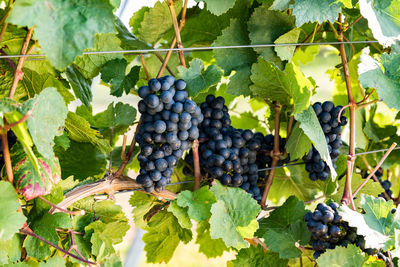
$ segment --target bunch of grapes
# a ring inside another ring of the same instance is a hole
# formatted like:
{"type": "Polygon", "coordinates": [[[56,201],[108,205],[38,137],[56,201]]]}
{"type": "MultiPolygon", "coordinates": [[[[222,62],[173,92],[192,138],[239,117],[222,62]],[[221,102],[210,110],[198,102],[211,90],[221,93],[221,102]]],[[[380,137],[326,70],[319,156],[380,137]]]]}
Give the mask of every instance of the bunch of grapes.
{"type": "MultiPolygon", "coordinates": [[[[257,152],[260,148],[264,136],[260,133],[256,134],[249,130],[236,129],[231,126],[231,122],[225,102],[224,98],[212,95],[208,95],[205,102],[201,104],[201,109],[204,119],[200,126],[200,141],[199,154],[201,170],[203,174],[219,180],[223,185],[230,186],[239,187],[252,194],[253,198],[260,202],[261,199],[261,190],[257,185],[258,179],[257,152]]],[[[185,159],[190,166],[193,166],[193,159],[191,151],[185,159]]],[[[192,174],[189,167],[184,169],[185,174],[192,174]]]]}
{"type": "Polygon", "coordinates": [[[141,121],[136,138],[141,150],[138,159],[140,163],[140,173],[136,180],[140,184],[148,191],[155,189],[159,191],[164,189],[166,184],[170,182],[173,170],[177,163],[179,158],[182,158],[184,151],[190,148],[193,140],[199,138],[199,130],[198,126],[203,120],[203,116],[201,110],[192,100],[188,99],[188,94],[185,89],[186,85],[185,81],[181,80],[176,80],[171,76],[167,76],[157,79],[150,79],[147,86],[139,87],[138,94],[143,99],[139,101],[138,108],[141,115],[141,121]]]}
{"type": "MultiPolygon", "coordinates": [[[[13,132],[14,131],[9,130],[7,133],[7,137],[9,149],[17,142],[17,138],[13,132]]],[[[0,140],[0,171],[4,165],[3,150],[2,142],[0,140]]]]}
{"type": "MultiPolygon", "coordinates": [[[[383,189],[385,190],[385,193],[382,193],[377,196],[380,197],[381,197],[388,201],[389,200],[390,200],[393,193],[391,189],[392,184],[391,183],[389,180],[386,180],[382,181],[383,171],[382,167],[381,169],[380,167],[375,173],[375,175],[377,178],[383,189]],[[386,193],[388,197],[387,198],[385,194],[386,193]]],[[[364,179],[368,177],[370,173],[366,172],[365,171],[362,177],[364,179]]],[[[375,183],[375,180],[374,181],[375,183]]]]}
{"type": "MultiPolygon", "coordinates": [[[[335,169],[336,167],[335,162],[340,154],[339,150],[342,145],[341,134],[343,126],[347,124],[347,119],[343,114],[340,118],[340,123],[338,120],[338,115],[343,106],[336,106],[330,101],[326,101],[323,103],[317,102],[312,106],[315,112],[321,125],[323,131],[325,135],[326,141],[328,145],[328,149],[335,169]]],[[[322,159],[318,151],[317,151],[313,145],[308,154],[303,157],[303,159],[306,164],[306,169],[309,174],[309,178],[313,181],[319,180],[326,181],[330,176],[330,170],[326,163],[322,159]]]]}
{"type": "Polygon", "coordinates": [[[362,249],[364,249],[365,241],[362,236],[358,236],[356,232],[356,228],[350,227],[347,222],[343,221],[337,210],[339,206],[337,203],[333,202],[328,205],[320,202],[314,212],[309,212],[305,215],[304,219],[310,232],[312,233],[312,246],[315,251],[314,256],[315,260],[317,258],[328,249],[333,249],[337,246],[346,246],[349,244],[356,244],[362,249]]]}

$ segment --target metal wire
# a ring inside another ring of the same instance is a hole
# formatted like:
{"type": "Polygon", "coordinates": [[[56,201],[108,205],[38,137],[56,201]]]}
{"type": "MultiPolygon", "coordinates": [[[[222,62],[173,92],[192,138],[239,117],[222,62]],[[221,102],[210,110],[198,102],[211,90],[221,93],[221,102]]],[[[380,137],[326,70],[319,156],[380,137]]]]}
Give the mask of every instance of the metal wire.
{"type": "MultiPolygon", "coordinates": [[[[149,49],[127,50],[121,50],[99,51],[90,51],[84,52],[81,54],[86,55],[113,54],[121,54],[119,53],[128,54],[142,54],[158,52],[163,53],[170,51],[175,51],[173,52],[182,51],[186,52],[195,51],[204,51],[218,49],[231,49],[254,48],[282,47],[287,46],[310,46],[319,45],[317,46],[326,45],[353,44],[379,43],[378,41],[372,40],[365,40],[363,41],[331,42],[309,43],[288,43],[266,44],[235,45],[217,46],[196,47],[178,48],[163,48],[149,49]]],[[[18,54],[20,55],[0,55],[0,59],[3,58],[16,58],[25,57],[29,58],[33,57],[36,58],[41,57],[40,61],[45,59],[46,55],[42,54],[34,54],[24,55],[18,54]]]]}

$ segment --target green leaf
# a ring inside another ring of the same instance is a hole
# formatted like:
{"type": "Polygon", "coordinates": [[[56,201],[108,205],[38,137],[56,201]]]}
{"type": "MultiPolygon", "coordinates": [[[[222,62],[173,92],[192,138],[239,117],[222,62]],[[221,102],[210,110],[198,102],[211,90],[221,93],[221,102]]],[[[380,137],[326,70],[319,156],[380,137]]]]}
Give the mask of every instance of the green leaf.
{"type": "Polygon", "coordinates": [[[69,148],[70,144],[70,139],[68,138],[68,134],[64,131],[62,135],[56,136],[54,139],[55,146],[57,146],[61,147],[65,150],[69,148]]]}
{"type": "Polygon", "coordinates": [[[400,73],[400,54],[382,54],[381,61],[382,59],[382,65],[367,54],[369,54],[369,49],[364,49],[361,58],[361,62],[358,66],[358,71],[360,83],[364,87],[376,88],[379,96],[390,108],[395,108],[400,110],[400,79],[399,81],[400,73]]]}
{"type": "MultiPolygon", "coordinates": [[[[286,33],[282,35],[274,41],[275,44],[286,43],[297,43],[300,35],[301,29],[297,28],[295,28],[286,33]]],[[[282,60],[286,60],[290,62],[295,51],[296,47],[297,46],[276,46],[274,49],[277,54],[281,59],[282,60]]]]}
{"type": "MultiPolygon", "coordinates": [[[[127,29],[122,21],[117,17],[116,16],[115,26],[118,32],[117,36],[121,41],[121,46],[122,48],[127,50],[142,49],[147,49],[151,48],[148,44],[140,40],[127,29]]],[[[146,7],[142,7],[141,11],[143,8],[148,10],[150,8],[146,7]]],[[[139,24],[136,28],[135,26],[134,29],[139,29],[139,24]]]]}
{"type": "Polygon", "coordinates": [[[168,262],[172,257],[173,253],[181,240],[185,243],[189,242],[192,238],[191,231],[185,228],[181,228],[179,223],[175,216],[171,213],[164,210],[154,215],[150,221],[148,231],[142,238],[145,244],[144,250],[146,250],[147,262],[151,263],[155,263],[168,262]]]}
{"type": "Polygon", "coordinates": [[[39,263],[39,267],[65,267],[65,261],[61,256],[57,256],[53,258],[49,258],[46,262],[43,262],[43,261],[39,263]]]}
{"type": "Polygon", "coordinates": [[[4,113],[9,113],[17,111],[20,106],[20,104],[16,101],[12,99],[8,98],[4,98],[0,99],[0,126],[3,126],[4,124],[4,119],[3,121],[4,115],[3,117],[4,113]]]}
{"type": "Polygon", "coordinates": [[[335,170],[333,167],[330,155],[328,149],[325,137],[317,117],[312,107],[310,107],[299,114],[295,114],[295,118],[300,124],[299,126],[309,138],[313,143],[315,147],[320,154],[322,159],[326,162],[329,167],[331,171],[332,180],[334,180],[337,175],[335,170]]]}
{"type": "Polygon", "coordinates": [[[199,252],[203,253],[204,254],[209,258],[215,258],[221,256],[224,252],[225,251],[229,251],[229,249],[221,238],[216,239],[212,239],[210,233],[210,224],[206,221],[202,221],[198,224],[197,229],[197,235],[196,242],[199,246],[199,252]]]}
{"type": "MultiPolygon", "coordinates": [[[[56,229],[68,229],[72,227],[71,219],[70,219],[68,214],[62,213],[51,214],[45,213],[42,217],[34,221],[30,226],[33,231],[38,235],[55,244],[59,244],[60,238],[57,233],[56,229]]],[[[44,260],[51,253],[50,246],[33,237],[29,236],[24,240],[24,246],[26,250],[28,256],[36,258],[40,260],[44,260]]]]}
{"type": "Polygon", "coordinates": [[[4,241],[0,240],[0,248],[1,246],[0,253],[0,265],[6,264],[8,263],[15,262],[21,258],[21,252],[22,242],[20,238],[17,234],[14,234],[12,238],[4,241]]]}
{"type": "Polygon", "coordinates": [[[222,76],[222,72],[217,66],[213,65],[208,66],[206,70],[204,70],[204,66],[203,62],[199,59],[194,58],[189,64],[191,66],[188,68],[184,68],[183,66],[179,66],[178,69],[179,73],[179,77],[185,80],[187,84],[187,90],[190,96],[194,97],[203,91],[216,84],[220,81],[222,76]]]}
{"type": "Polygon", "coordinates": [[[111,90],[110,94],[118,97],[122,96],[124,91],[128,95],[130,91],[135,85],[139,79],[140,66],[133,66],[130,71],[127,75],[125,75],[127,66],[128,66],[128,62],[124,59],[115,59],[106,63],[103,67],[101,71],[101,79],[105,82],[111,84],[111,90]]]}
{"type": "MultiPolygon", "coordinates": [[[[116,59],[123,59],[123,53],[110,53],[108,54],[102,54],[82,55],[75,58],[74,64],[85,77],[91,79],[98,75],[101,69],[105,63],[111,60],[116,59]]],[[[94,47],[89,49],[85,49],[85,52],[104,51],[117,51],[122,50],[121,46],[121,42],[115,34],[109,33],[105,33],[101,34],[96,34],[94,38],[94,47]]]]}
{"type": "MultiPolygon", "coordinates": [[[[265,6],[261,6],[256,8],[253,14],[249,19],[248,24],[249,36],[252,44],[270,44],[274,42],[282,35],[290,31],[294,28],[294,17],[288,15],[277,11],[268,10],[265,6]]],[[[255,48],[255,51],[260,54],[263,59],[277,64],[281,65],[281,61],[274,51],[272,47],[266,48],[255,48]]]]}
{"type": "Polygon", "coordinates": [[[94,46],[94,34],[102,32],[114,32],[113,23],[114,20],[111,6],[108,1],[97,0],[93,1],[73,1],[51,0],[45,2],[41,1],[22,0],[14,4],[8,22],[22,26],[35,27],[35,36],[38,40],[43,51],[49,59],[53,66],[59,69],[64,69],[67,65],[73,61],[76,56],[82,53],[85,48],[94,46]]]}
{"type": "MultiPolygon", "coordinates": [[[[226,12],[231,8],[234,6],[236,0],[224,0],[218,1],[208,0],[204,0],[204,1],[206,4],[207,9],[212,13],[218,16],[226,12]]],[[[198,2],[201,0],[195,0],[198,2]]]]}
{"type": "Polygon", "coordinates": [[[254,95],[263,99],[269,99],[271,102],[276,101],[283,105],[294,105],[294,114],[299,114],[308,108],[310,104],[312,89],[315,87],[311,79],[305,77],[304,75],[298,67],[292,63],[287,64],[284,71],[282,71],[273,64],[266,61],[259,57],[258,62],[253,64],[252,69],[252,74],[250,77],[254,84],[250,86],[250,88],[254,95]]]}
{"type": "Polygon", "coordinates": [[[216,202],[216,198],[214,194],[210,192],[208,186],[204,186],[198,190],[193,192],[186,190],[178,194],[177,199],[177,204],[182,207],[188,207],[188,213],[189,217],[199,222],[204,220],[208,220],[211,215],[210,209],[212,204],[216,202]]]}
{"type": "Polygon", "coordinates": [[[71,65],[67,67],[66,71],[66,75],[70,83],[76,97],[81,100],[81,101],[85,106],[89,107],[90,103],[92,100],[92,96],[91,85],[92,81],[90,79],[86,79],[76,66],[72,65],[71,65]]]}
{"type": "Polygon", "coordinates": [[[187,208],[183,208],[179,206],[178,205],[176,201],[174,201],[170,203],[170,205],[167,210],[172,213],[174,214],[174,215],[177,219],[181,227],[184,228],[190,229],[192,228],[192,224],[188,215],[187,208]]]}
{"type": "Polygon", "coordinates": [[[246,96],[251,94],[251,90],[249,88],[252,83],[250,79],[251,72],[250,68],[245,67],[238,70],[234,75],[229,78],[229,82],[226,89],[226,92],[233,95],[238,95],[236,96],[242,95],[246,96]]]}
{"type": "Polygon", "coordinates": [[[318,23],[322,23],[327,20],[333,22],[337,19],[339,14],[341,10],[341,5],[333,2],[330,0],[294,0],[295,3],[291,5],[293,15],[296,16],[296,26],[299,27],[308,22],[313,22],[317,21],[318,23]]]}
{"type": "Polygon", "coordinates": [[[150,7],[146,6],[142,6],[140,9],[133,14],[129,21],[129,25],[131,28],[133,34],[137,35],[140,27],[140,23],[143,21],[144,17],[144,16],[150,9],[150,7]]]}
{"type": "Polygon", "coordinates": [[[248,227],[256,217],[260,211],[260,208],[256,201],[250,195],[239,188],[224,187],[215,181],[211,189],[211,190],[217,197],[217,202],[213,204],[211,208],[210,229],[211,236],[213,239],[222,238],[226,245],[239,249],[250,246],[248,242],[244,240],[239,227],[248,227]]]}
{"type": "Polygon", "coordinates": [[[147,229],[147,223],[144,218],[145,216],[155,205],[160,204],[160,201],[157,200],[157,198],[151,195],[145,193],[143,192],[137,191],[132,194],[132,195],[129,200],[129,202],[133,209],[132,210],[133,217],[135,225],[143,229],[147,229]]]}
{"type": "Polygon", "coordinates": [[[74,113],[69,112],[65,121],[65,127],[68,133],[70,139],[75,141],[84,143],[88,142],[98,147],[102,152],[107,153],[111,151],[111,147],[108,140],[102,139],[102,135],[96,130],[91,128],[90,124],[82,117],[74,113]]]}
{"type": "Polygon", "coordinates": [[[242,266],[250,267],[256,267],[260,266],[267,267],[286,267],[288,263],[288,259],[281,259],[278,254],[271,251],[264,252],[264,248],[260,246],[254,247],[256,246],[251,246],[245,249],[241,249],[237,255],[235,260],[231,261],[234,267],[244,267],[242,266]]]}
{"type": "Polygon", "coordinates": [[[59,94],[55,88],[50,87],[45,89],[37,96],[29,101],[29,106],[32,106],[32,115],[27,120],[27,124],[29,131],[39,153],[43,155],[46,158],[50,158],[54,157],[53,148],[54,143],[53,140],[60,127],[64,126],[65,119],[68,111],[64,101],[60,94],[59,94]]]}
{"type": "Polygon", "coordinates": [[[361,251],[357,246],[353,245],[349,245],[346,247],[338,246],[332,250],[330,249],[323,253],[317,260],[318,266],[323,267],[340,266],[357,267],[361,267],[365,261],[365,259],[361,251]]]}
{"type": "Polygon", "coordinates": [[[93,117],[94,121],[93,125],[101,130],[104,135],[104,129],[114,129],[114,135],[117,135],[125,133],[128,127],[134,123],[136,117],[137,110],[128,104],[124,104],[120,102],[114,106],[114,103],[109,104],[106,110],[100,113],[98,113],[93,117]]]}
{"type": "MultiPolygon", "coordinates": [[[[154,6],[144,13],[143,18],[140,24],[140,27],[137,32],[137,36],[142,40],[151,44],[155,44],[165,33],[173,27],[173,23],[169,9],[167,3],[161,1],[157,1],[154,6]]],[[[177,1],[174,5],[176,14],[179,14],[182,8],[182,1],[177,1]]]]}
{"type": "Polygon", "coordinates": [[[376,198],[366,195],[361,195],[361,205],[366,213],[362,214],[352,210],[346,206],[340,206],[339,213],[345,222],[346,220],[350,226],[357,228],[357,234],[364,236],[366,248],[388,249],[389,242],[392,237],[394,241],[394,229],[399,226],[400,220],[399,212],[392,214],[391,211],[393,207],[393,202],[391,201],[386,202],[383,198],[376,198]]]}
{"type": "Polygon", "coordinates": [[[17,233],[19,228],[24,224],[26,219],[23,214],[17,211],[20,207],[18,200],[17,195],[14,188],[11,183],[4,181],[0,181],[0,241],[5,241],[11,239],[15,233],[17,233]]]}
{"type": "Polygon", "coordinates": [[[283,11],[289,8],[289,3],[290,5],[291,0],[274,0],[272,4],[269,8],[271,10],[276,10],[283,11]]]}
{"type": "Polygon", "coordinates": [[[299,123],[296,123],[288,140],[286,144],[285,148],[288,154],[290,154],[291,158],[296,159],[302,158],[311,149],[312,143],[311,141],[301,128],[299,127],[299,123]]]}
{"type": "Polygon", "coordinates": [[[301,221],[297,221],[296,223],[290,225],[288,228],[276,230],[272,229],[268,229],[264,237],[265,242],[269,249],[274,252],[279,253],[279,257],[284,259],[287,258],[301,257],[302,251],[297,247],[297,243],[303,246],[307,245],[310,240],[311,234],[307,227],[305,222],[301,221]]]}
{"type": "Polygon", "coordinates": [[[381,44],[386,47],[395,44],[396,40],[400,40],[400,3],[395,0],[360,0],[359,2],[360,12],[362,16],[368,20],[368,25],[371,30],[374,37],[381,44]]]}
{"type": "Polygon", "coordinates": [[[83,180],[90,176],[100,175],[104,173],[106,169],[106,161],[101,151],[93,145],[86,143],[79,143],[74,141],[70,141],[70,147],[66,151],[63,149],[55,149],[56,156],[60,159],[60,163],[62,171],[62,178],[64,179],[72,175],[79,180],[83,180]]]}

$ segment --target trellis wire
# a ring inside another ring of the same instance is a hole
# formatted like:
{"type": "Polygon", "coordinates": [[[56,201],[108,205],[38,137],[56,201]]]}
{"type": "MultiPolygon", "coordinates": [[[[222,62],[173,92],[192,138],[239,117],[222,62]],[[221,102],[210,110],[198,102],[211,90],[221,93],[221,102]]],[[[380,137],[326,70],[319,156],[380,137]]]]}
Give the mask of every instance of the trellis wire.
{"type": "MultiPolygon", "coordinates": [[[[287,43],[265,44],[236,45],[216,46],[195,47],[177,48],[161,48],[149,49],[127,50],[121,50],[99,51],[89,51],[81,53],[84,55],[112,54],[121,54],[119,53],[128,54],[145,54],[150,53],[159,52],[163,53],[171,51],[175,52],[180,51],[188,52],[193,51],[204,51],[218,49],[231,49],[254,48],[282,47],[287,46],[310,46],[319,45],[317,46],[326,45],[353,44],[379,43],[375,40],[363,40],[365,41],[330,42],[308,43],[287,43]]],[[[34,57],[43,57],[39,60],[44,60],[46,55],[42,54],[33,54],[25,55],[19,54],[21,55],[0,55],[0,59],[3,58],[16,58],[25,57],[29,58],[34,57]]]]}

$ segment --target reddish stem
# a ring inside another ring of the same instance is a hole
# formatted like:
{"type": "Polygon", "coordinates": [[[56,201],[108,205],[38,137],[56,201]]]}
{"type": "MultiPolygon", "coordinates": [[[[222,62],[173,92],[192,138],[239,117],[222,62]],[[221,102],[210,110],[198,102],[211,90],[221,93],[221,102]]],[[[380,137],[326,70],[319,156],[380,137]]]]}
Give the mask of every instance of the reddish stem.
{"type": "MultiPolygon", "coordinates": [[[[170,11],[173,22],[175,33],[177,43],[177,47],[179,48],[183,48],[183,47],[180,34],[180,30],[178,25],[177,18],[174,6],[174,2],[173,0],[169,0],[168,2],[168,6],[170,11]]],[[[180,62],[182,66],[186,67],[183,50],[178,50],[179,58],[180,58],[180,62]]]]}
{"type": "Polygon", "coordinates": [[[121,176],[126,166],[130,160],[136,144],[136,140],[135,137],[138,132],[141,123],[139,120],[139,123],[138,123],[130,146],[125,158],[117,171],[114,176],[115,177],[117,178],[121,176]]]}
{"type": "Polygon", "coordinates": [[[49,205],[54,209],[58,210],[64,213],[71,215],[84,215],[85,213],[85,211],[84,210],[76,211],[70,211],[63,208],[59,207],[55,204],[49,201],[42,196],[37,197],[42,200],[44,202],[49,205]]]}
{"type": "Polygon", "coordinates": [[[199,189],[200,188],[201,180],[202,180],[200,168],[199,158],[199,154],[198,150],[199,146],[199,142],[197,139],[193,141],[192,149],[193,153],[194,169],[194,179],[195,177],[194,185],[194,189],[195,191],[199,189]]]}
{"type": "Polygon", "coordinates": [[[143,54],[140,54],[140,58],[141,60],[142,66],[144,70],[147,80],[150,80],[150,76],[145,62],[143,54]]]}
{"type": "Polygon", "coordinates": [[[13,175],[12,164],[10,155],[8,142],[7,135],[7,131],[6,131],[2,134],[1,135],[3,151],[3,155],[6,168],[6,172],[8,180],[12,185],[13,183],[14,178],[13,175]]]}

